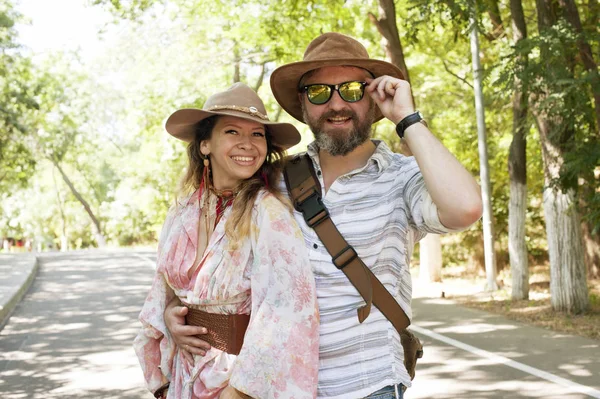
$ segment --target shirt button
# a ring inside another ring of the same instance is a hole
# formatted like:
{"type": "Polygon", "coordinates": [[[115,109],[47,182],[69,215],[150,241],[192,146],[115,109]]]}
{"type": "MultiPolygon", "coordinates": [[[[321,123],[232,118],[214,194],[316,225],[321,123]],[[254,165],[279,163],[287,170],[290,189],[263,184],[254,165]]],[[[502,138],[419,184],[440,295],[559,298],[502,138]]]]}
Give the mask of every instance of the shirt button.
{"type": "Polygon", "coordinates": [[[315,242],[313,245],[314,250],[315,249],[319,248],[318,247],[318,246],[315,242]]]}
{"type": "Polygon", "coordinates": [[[320,176],[322,174],[320,169],[319,171],[318,169],[317,174],[318,175],[320,176]]]}

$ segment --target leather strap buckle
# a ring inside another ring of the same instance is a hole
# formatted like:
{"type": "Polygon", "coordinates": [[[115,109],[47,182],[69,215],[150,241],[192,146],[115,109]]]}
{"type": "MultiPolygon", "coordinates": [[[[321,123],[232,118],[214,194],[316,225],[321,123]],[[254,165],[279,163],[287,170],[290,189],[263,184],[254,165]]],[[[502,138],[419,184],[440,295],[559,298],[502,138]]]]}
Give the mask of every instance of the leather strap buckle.
{"type": "Polygon", "coordinates": [[[335,266],[340,270],[341,270],[349,264],[358,257],[357,253],[354,248],[350,244],[341,251],[339,253],[332,257],[332,261],[335,266]],[[342,257],[340,265],[338,263],[338,259],[339,261],[342,257]],[[347,251],[352,251],[349,255],[347,251]]]}
{"type": "Polygon", "coordinates": [[[314,188],[310,194],[306,196],[301,200],[297,201],[296,205],[296,209],[302,212],[304,219],[309,227],[313,228],[324,220],[329,217],[329,213],[327,209],[323,204],[320,195],[314,188]]]}

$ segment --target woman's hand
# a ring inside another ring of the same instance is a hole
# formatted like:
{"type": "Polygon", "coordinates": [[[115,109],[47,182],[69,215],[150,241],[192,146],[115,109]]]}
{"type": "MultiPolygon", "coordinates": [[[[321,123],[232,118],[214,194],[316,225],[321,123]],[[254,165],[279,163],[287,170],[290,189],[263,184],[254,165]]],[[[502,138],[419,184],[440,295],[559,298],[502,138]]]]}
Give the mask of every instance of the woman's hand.
{"type": "Polygon", "coordinates": [[[189,309],[182,305],[178,297],[176,295],[166,307],[164,313],[164,321],[176,345],[180,348],[182,356],[191,364],[194,364],[192,354],[204,356],[206,351],[210,349],[210,345],[206,342],[195,336],[206,334],[206,328],[197,326],[190,326],[185,324],[185,317],[189,309]]]}

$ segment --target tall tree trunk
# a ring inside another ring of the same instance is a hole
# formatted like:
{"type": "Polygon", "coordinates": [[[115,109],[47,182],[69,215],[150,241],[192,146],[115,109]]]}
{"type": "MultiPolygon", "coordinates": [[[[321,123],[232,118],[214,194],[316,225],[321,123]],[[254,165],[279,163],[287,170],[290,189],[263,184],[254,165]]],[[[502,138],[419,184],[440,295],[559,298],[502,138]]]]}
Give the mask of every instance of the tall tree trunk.
{"type": "MultiPolygon", "coordinates": [[[[518,68],[515,74],[512,104],[513,114],[513,138],[510,148],[508,165],[510,181],[509,224],[509,254],[512,279],[512,299],[529,299],[529,275],[527,249],[525,238],[525,226],[527,202],[526,142],[527,120],[527,95],[518,74],[527,66],[528,58],[527,54],[519,55],[518,68]]],[[[511,0],[510,5],[513,30],[513,37],[515,45],[527,37],[526,24],[521,0],[511,0]]]]}
{"type": "MultiPolygon", "coordinates": [[[[404,75],[406,81],[410,82],[410,78],[409,71],[406,65],[401,42],[397,26],[395,5],[393,0],[379,0],[379,18],[369,12],[369,18],[376,27],[381,35],[386,54],[393,64],[400,68],[404,75]]],[[[421,272],[441,276],[441,243],[439,239],[426,241],[422,240],[420,250],[421,256],[425,258],[420,263],[420,268],[421,272]]],[[[402,140],[403,152],[410,155],[410,150],[402,140]]],[[[416,107],[416,102],[413,95],[413,101],[416,107]]]]}
{"type": "Polygon", "coordinates": [[[234,46],[233,50],[234,60],[233,64],[234,68],[233,75],[233,83],[237,83],[240,82],[240,67],[241,61],[239,51],[239,47],[238,43],[234,41],[234,46]]]}
{"type": "Polygon", "coordinates": [[[597,0],[588,0],[587,8],[587,12],[582,13],[586,17],[585,22],[586,26],[589,26],[594,32],[597,26],[600,16],[600,2],[597,0]]]}
{"type": "MultiPolygon", "coordinates": [[[[573,0],[559,0],[565,18],[571,25],[576,33],[580,35],[577,44],[581,60],[586,70],[588,71],[593,95],[596,115],[596,131],[600,132],[600,76],[598,72],[598,66],[594,58],[591,47],[583,35],[584,31],[576,4],[573,0]]],[[[582,228],[585,257],[589,277],[596,277],[600,276],[600,244],[598,244],[598,237],[594,238],[591,234],[591,230],[587,222],[582,222],[582,228]]],[[[588,5],[591,12],[595,10],[591,7],[595,7],[596,18],[599,5],[598,1],[594,0],[595,6],[588,5]]],[[[596,25],[599,21],[596,19],[596,25]]]]}
{"type": "MultiPolygon", "coordinates": [[[[554,310],[577,314],[586,310],[589,305],[586,270],[585,268],[581,229],[581,222],[577,211],[575,194],[572,189],[564,191],[557,187],[553,186],[553,180],[558,177],[563,159],[558,149],[550,143],[547,136],[550,126],[540,126],[540,132],[543,136],[542,141],[543,155],[545,166],[545,185],[543,202],[549,251],[550,265],[550,283],[551,303],[554,310]]],[[[548,119],[536,115],[540,119],[548,119]]]]}
{"type": "Polygon", "coordinates": [[[70,180],[57,161],[51,159],[52,162],[57,169],[60,173],[63,179],[73,194],[76,198],[82,205],[92,221],[95,228],[95,234],[98,247],[104,247],[106,244],[99,220],[97,219],[88,203],[83,197],[76,189],[70,180]]]}
{"type": "Polygon", "coordinates": [[[484,259],[485,257],[486,278],[486,290],[493,291],[498,289],[497,278],[496,258],[494,248],[494,232],[493,217],[491,203],[491,186],[490,181],[486,130],[485,121],[485,114],[482,85],[481,69],[479,55],[479,46],[476,9],[473,6],[470,14],[471,34],[471,50],[474,78],[474,91],[478,136],[478,145],[480,161],[480,175],[482,191],[483,207],[484,259]]]}
{"type": "Polygon", "coordinates": [[[492,40],[498,38],[504,34],[504,28],[499,7],[498,4],[498,0],[485,0],[485,4],[488,11],[488,15],[492,23],[493,28],[490,36],[492,40]]]}
{"type": "MultiPolygon", "coordinates": [[[[573,127],[564,124],[560,110],[548,109],[546,102],[558,88],[553,88],[549,81],[543,90],[538,88],[538,92],[531,96],[531,107],[539,130],[544,164],[545,186],[543,202],[549,251],[551,275],[550,288],[552,306],[554,310],[578,313],[585,311],[589,305],[589,301],[580,222],[574,190],[563,190],[554,183],[560,176],[561,167],[564,163],[564,149],[568,143],[574,139],[573,127]]],[[[568,77],[573,75],[570,59],[559,60],[551,54],[547,44],[542,44],[540,56],[547,64],[547,69],[555,72],[551,79],[561,76],[568,77]]],[[[540,37],[548,29],[554,26],[557,22],[554,0],[536,0],[540,37]]]]}
{"type": "Polygon", "coordinates": [[[559,0],[565,18],[571,25],[576,33],[580,35],[577,41],[580,57],[585,68],[589,72],[591,86],[594,99],[594,103],[596,115],[596,132],[600,131],[600,76],[598,72],[598,67],[593,55],[591,47],[587,41],[583,36],[583,30],[578,10],[576,5],[573,0],[559,0]]]}
{"type": "Polygon", "coordinates": [[[600,278],[600,240],[598,239],[598,235],[594,236],[591,231],[590,224],[585,221],[581,224],[582,230],[584,246],[584,257],[587,268],[588,277],[593,279],[600,278]]]}
{"type": "Polygon", "coordinates": [[[441,280],[442,257],[440,236],[437,234],[428,234],[419,242],[420,248],[420,258],[419,279],[427,283],[440,282],[441,280]]]}
{"type": "Polygon", "coordinates": [[[61,245],[61,252],[67,251],[68,249],[67,223],[63,207],[63,202],[60,195],[60,191],[55,177],[54,168],[52,174],[54,185],[57,197],[57,200],[61,217],[62,230],[60,239],[61,245]]]}
{"type": "Polygon", "coordinates": [[[379,0],[379,17],[377,17],[371,13],[369,13],[369,18],[376,27],[381,35],[383,40],[383,44],[387,55],[393,64],[400,68],[404,75],[406,81],[410,82],[409,72],[405,62],[405,59],[396,21],[396,14],[394,0],[379,0]]]}
{"type": "Polygon", "coordinates": [[[261,68],[259,76],[253,88],[255,92],[259,92],[258,91],[262,85],[264,77],[266,73],[266,67],[267,61],[265,61],[261,64],[261,68]]]}

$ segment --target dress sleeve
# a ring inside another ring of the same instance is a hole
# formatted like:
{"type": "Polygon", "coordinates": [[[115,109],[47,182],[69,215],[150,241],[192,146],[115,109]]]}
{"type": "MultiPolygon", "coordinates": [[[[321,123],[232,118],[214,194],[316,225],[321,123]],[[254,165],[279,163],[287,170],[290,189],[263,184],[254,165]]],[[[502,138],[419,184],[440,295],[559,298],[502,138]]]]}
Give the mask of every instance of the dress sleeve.
{"type": "Polygon", "coordinates": [[[251,236],[254,255],[251,276],[251,318],[241,352],[236,360],[230,381],[230,385],[254,398],[316,398],[319,340],[319,319],[314,280],[302,234],[291,214],[278,200],[271,196],[266,196],[256,208],[258,214],[253,223],[251,236]]]}
{"type": "MultiPolygon", "coordinates": [[[[142,327],[134,340],[134,349],[137,355],[149,390],[153,393],[166,382],[171,379],[171,371],[176,348],[165,325],[163,314],[166,306],[173,297],[173,292],[168,286],[160,266],[155,273],[153,283],[145,301],[139,317],[142,327]]],[[[161,252],[167,250],[164,246],[176,212],[171,209],[165,222],[160,236],[158,250],[158,259],[161,259],[161,252]]]]}

